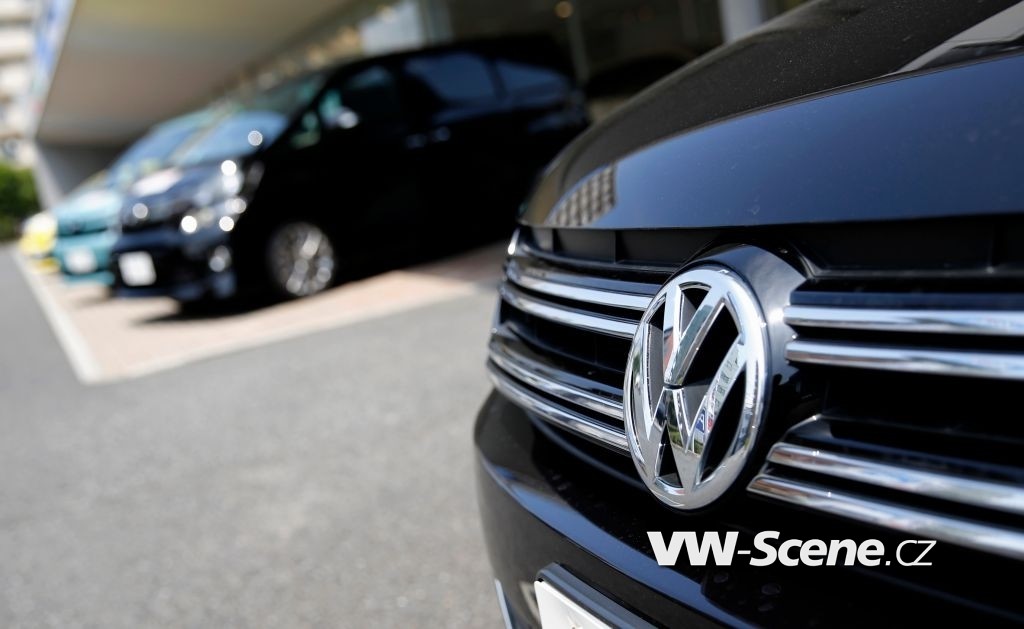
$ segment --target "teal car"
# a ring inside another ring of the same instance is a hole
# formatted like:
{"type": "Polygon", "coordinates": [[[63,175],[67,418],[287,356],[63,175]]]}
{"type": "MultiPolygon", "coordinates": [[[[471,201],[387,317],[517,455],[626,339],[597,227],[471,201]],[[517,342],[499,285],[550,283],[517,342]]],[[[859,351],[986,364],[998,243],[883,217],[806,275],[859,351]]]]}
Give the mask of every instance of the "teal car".
{"type": "Polygon", "coordinates": [[[92,281],[111,285],[114,279],[109,267],[111,247],[117,238],[119,230],[119,215],[126,191],[134,181],[163,167],[173,153],[188,143],[218,118],[214,110],[205,110],[176,118],[156,126],[124,152],[106,171],[96,174],[76,189],[51,210],[57,221],[57,238],[53,254],[64,277],[72,281],[92,281]]]}

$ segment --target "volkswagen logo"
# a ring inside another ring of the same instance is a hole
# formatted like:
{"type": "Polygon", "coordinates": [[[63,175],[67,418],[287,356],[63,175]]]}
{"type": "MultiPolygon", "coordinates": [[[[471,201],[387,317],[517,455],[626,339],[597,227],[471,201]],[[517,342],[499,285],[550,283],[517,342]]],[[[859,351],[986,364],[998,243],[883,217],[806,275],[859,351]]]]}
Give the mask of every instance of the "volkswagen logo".
{"type": "Polygon", "coordinates": [[[658,499],[675,508],[688,510],[706,506],[721,496],[735,482],[754,443],[765,407],[768,360],[766,327],[759,304],[745,282],[736,273],[723,267],[706,265],[686,271],[661,287],[641,320],[631,346],[624,388],[624,411],[628,445],[641,478],[658,499]]]}

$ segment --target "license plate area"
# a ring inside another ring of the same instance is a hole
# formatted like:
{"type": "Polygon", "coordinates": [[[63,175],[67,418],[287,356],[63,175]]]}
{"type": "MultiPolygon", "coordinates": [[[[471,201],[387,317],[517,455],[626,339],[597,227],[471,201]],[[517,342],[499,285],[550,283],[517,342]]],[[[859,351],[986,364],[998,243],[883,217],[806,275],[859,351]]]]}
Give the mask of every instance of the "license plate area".
{"type": "Polygon", "coordinates": [[[84,274],[93,272],[97,270],[97,260],[92,250],[85,248],[70,249],[65,255],[65,266],[71,273],[78,274],[84,274]]]}
{"type": "Polygon", "coordinates": [[[156,273],[152,258],[147,252],[129,252],[121,255],[118,259],[119,268],[122,279],[127,286],[143,286],[152,285],[156,280],[156,273]]]}
{"type": "Polygon", "coordinates": [[[553,565],[542,570],[534,584],[534,588],[542,629],[603,629],[625,627],[642,629],[653,628],[653,625],[618,604],[585,583],[560,566],[553,565]]]}

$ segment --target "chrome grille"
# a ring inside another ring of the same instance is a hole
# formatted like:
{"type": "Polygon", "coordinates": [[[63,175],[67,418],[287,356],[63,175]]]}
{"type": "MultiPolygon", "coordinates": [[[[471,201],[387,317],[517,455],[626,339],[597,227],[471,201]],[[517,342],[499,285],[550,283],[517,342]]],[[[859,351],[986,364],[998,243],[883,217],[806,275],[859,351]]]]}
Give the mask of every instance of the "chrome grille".
{"type": "MultiPolygon", "coordinates": [[[[785,356],[797,369],[803,397],[800,407],[773,408],[772,420],[795,423],[769,451],[761,469],[749,485],[749,493],[829,515],[884,528],[919,539],[937,539],[968,548],[1017,559],[1024,559],[1024,422],[1016,421],[1024,369],[1024,296],[1011,285],[991,282],[993,290],[949,292],[950,281],[930,287],[927,282],[913,289],[891,283],[808,285],[794,292],[782,318],[797,333],[785,348],[785,356]]],[[[622,385],[630,343],[644,310],[675,268],[569,257],[558,251],[558,239],[522,242],[508,262],[496,330],[491,339],[489,369],[496,388],[534,416],[620,453],[627,452],[622,414],[622,385]]]]}
{"type": "MultiPolygon", "coordinates": [[[[787,346],[786,357],[794,362],[896,371],[1024,380],[1024,354],[968,349],[939,349],[877,342],[855,343],[830,340],[807,340],[797,339],[787,346]]],[[[887,332],[903,332],[914,334],[1024,336],[1024,313],[983,310],[934,310],[863,309],[843,307],[789,306],[785,311],[785,321],[793,327],[806,328],[887,332]]]]}
{"type": "Polygon", "coordinates": [[[914,294],[859,291],[839,295],[805,289],[796,291],[783,317],[798,333],[785,349],[787,359],[800,365],[803,378],[816,378],[825,393],[821,412],[791,428],[771,449],[761,473],[748,485],[752,493],[830,514],[891,529],[919,538],[936,539],[995,554],[1024,560],[1024,461],[1019,456],[1024,434],[1017,424],[1020,388],[1024,373],[1024,311],[1016,309],[1006,293],[914,294]],[[956,307],[941,308],[943,301],[956,307]]]}
{"type": "Polygon", "coordinates": [[[557,323],[593,332],[631,339],[635,332],[637,323],[629,319],[590,312],[584,308],[552,302],[526,293],[508,282],[499,287],[499,293],[505,302],[522,311],[557,323]]]}
{"type": "Polygon", "coordinates": [[[623,452],[627,451],[622,411],[622,384],[629,345],[642,315],[669,272],[618,264],[604,267],[591,261],[578,263],[568,258],[554,259],[526,243],[519,243],[516,253],[507,263],[505,280],[499,289],[502,302],[497,326],[489,345],[489,372],[497,389],[535,415],[565,430],[623,452]]]}

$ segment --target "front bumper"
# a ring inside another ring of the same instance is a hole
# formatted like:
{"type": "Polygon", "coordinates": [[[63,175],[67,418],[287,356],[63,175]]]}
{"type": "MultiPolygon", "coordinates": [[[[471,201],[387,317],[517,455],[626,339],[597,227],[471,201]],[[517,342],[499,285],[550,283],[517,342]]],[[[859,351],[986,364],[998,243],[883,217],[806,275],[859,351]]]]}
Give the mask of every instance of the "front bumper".
{"type": "Polygon", "coordinates": [[[113,281],[113,276],[110,270],[110,260],[111,250],[118,236],[111,230],[58,237],[53,253],[62,274],[67,279],[73,281],[91,281],[111,285],[113,281]],[[77,272],[69,268],[68,261],[68,255],[81,250],[89,252],[95,261],[95,270],[87,272],[77,272]]]}
{"type": "Polygon", "coordinates": [[[229,265],[216,271],[211,268],[210,262],[216,251],[228,251],[230,256],[231,245],[229,235],[218,229],[206,229],[190,235],[186,235],[177,230],[164,227],[156,227],[146,230],[122,234],[115,243],[111,255],[111,265],[116,295],[126,297],[166,296],[181,301],[192,301],[208,298],[227,298],[237,293],[237,279],[233,268],[229,265]],[[119,267],[119,257],[130,252],[144,252],[151,256],[156,274],[155,281],[151,284],[143,286],[128,286],[121,275],[119,267]]]}
{"type": "Polygon", "coordinates": [[[674,531],[739,532],[738,548],[752,548],[752,535],[761,530],[781,531],[780,539],[882,539],[888,548],[897,541],[878,529],[869,530],[837,520],[824,528],[821,521],[767,501],[740,495],[734,505],[691,514],[676,513],[656,501],[639,481],[628,459],[616,454],[627,466],[608,465],[608,459],[530,415],[495,392],[481,408],[475,428],[478,497],[489,556],[512,625],[518,627],[538,626],[533,585],[539,575],[557,565],[617,605],[658,626],[756,625],[849,626],[879,621],[879,609],[888,609],[882,625],[928,622],[965,622],[985,611],[1004,623],[1014,612],[987,607],[969,591],[973,579],[983,578],[994,588],[1009,590],[1009,580],[982,577],[978,565],[968,565],[981,558],[946,546],[934,550],[934,568],[874,568],[839,566],[753,567],[741,561],[729,566],[691,566],[682,554],[676,566],[658,566],[646,532],[659,531],[667,537],[674,531]],[[946,585],[945,593],[925,584],[929,575],[946,585]]]}
{"type": "Polygon", "coordinates": [[[716,606],[701,591],[701,583],[667,568],[659,567],[646,548],[646,530],[662,530],[664,523],[646,523],[661,510],[639,493],[639,489],[611,478],[597,479],[574,462],[547,434],[517,407],[495,392],[486,402],[477,419],[475,438],[477,449],[477,488],[485,536],[495,579],[500,583],[514,627],[539,626],[533,583],[543,571],[554,565],[566,570],[619,605],[654,624],[693,627],[744,623],[741,619],[716,606]]]}

